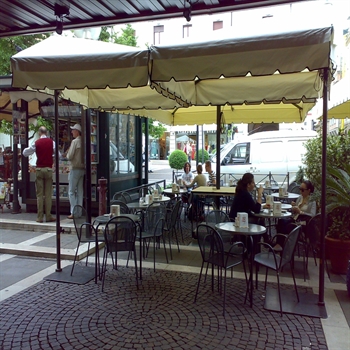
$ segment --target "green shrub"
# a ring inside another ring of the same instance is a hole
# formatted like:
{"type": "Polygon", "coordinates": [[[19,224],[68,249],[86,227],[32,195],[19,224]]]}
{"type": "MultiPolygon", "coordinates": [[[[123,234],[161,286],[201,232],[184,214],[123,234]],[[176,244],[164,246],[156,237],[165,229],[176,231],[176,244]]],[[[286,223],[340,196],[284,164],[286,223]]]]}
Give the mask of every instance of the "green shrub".
{"type": "Polygon", "coordinates": [[[178,170],[183,169],[184,165],[188,160],[187,154],[181,150],[175,150],[169,155],[168,159],[170,167],[170,168],[178,170]]]}
{"type": "MultiPolygon", "coordinates": [[[[320,203],[321,195],[321,175],[322,153],[322,135],[320,132],[317,137],[309,139],[305,144],[306,151],[305,156],[303,161],[304,165],[304,176],[313,183],[315,190],[312,196],[313,199],[320,203]]],[[[337,135],[327,135],[327,165],[329,169],[340,169],[345,170],[345,165],[350,163],[350,132],[344,132],[340,129],[337,135]]]]}
{"type": "MultiPolygon", "coordinates": [[[[344,166],[350,163],[350,131],[345,133],[340,130],[337,135],[327,135],[327,166],[331,168],[339,168],[345,170],[344,166]]],[[[305,143],[306,153],[303,161],[304,165],[304,172],[306,177],[314,184],[315,188],[319,191],[321,190],[321,175],[322,153],[322,135],[320,134],[315,138],[310,139],[305,143]]]]}
{"type": "Polygon", "coordinates": [[[209,160],[209,155],[207,151],[202,149],[201,149],[197,151],[198,155],[198,162],[203,163],[208,160],[209,160]]]}

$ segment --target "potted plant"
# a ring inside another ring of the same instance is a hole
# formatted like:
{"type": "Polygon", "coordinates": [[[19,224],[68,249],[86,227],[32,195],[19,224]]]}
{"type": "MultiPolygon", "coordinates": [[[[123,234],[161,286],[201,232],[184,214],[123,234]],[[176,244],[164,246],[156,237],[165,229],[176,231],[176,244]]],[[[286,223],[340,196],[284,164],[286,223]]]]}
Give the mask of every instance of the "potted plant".
{"type": "MultiPolygon", "coordinates": [[[[340,129],[337,135],[328,135],[327,140],[327,162],[328,166],[327,171],[326,201],[327,221],[326,248],[326,255],[331,261],[333,271],[339,273],[346,273],[348,262],[350,256],[346,248],[350,242],[349,224],[350,190],[350,131],[346,132],[340,129]]],[[[306,153],[303,161],[305,176],[314,184],[315,188],[313,199],[319,202],[321,197],[322,190],[321,185],[321,174],[322,138],[320,133],[318,137],[310,139],[305,143],[306,153]]]]}
{"type": "Polygon", "coordinates": [[[348,264],[350,257],[350,164],[345,164],[344,169],[328,167],[327,170],[328,174],[327,179],[327,224],[326,245],[328,254],[331,262],[332,270],[337,273],[344,274],[347,272],[348,264]]]}
{"type": "Polygon", "coordinates": [[[203,149],[199,149],[198,152],[198,162],[203,163],[205,163],[205,161],[209,160],[209,155],[207,151],[203,149]]]}
{"type": "Polygon", "coordinates": [[[183,168],[185,164],[188,160],[187,154],[184,151],[180,150],[175,150],[169,155],[168,159],[170,168],[175,169],[177,169],[176,170],[178,174],[178,170],[183,169],[183,168]]]}

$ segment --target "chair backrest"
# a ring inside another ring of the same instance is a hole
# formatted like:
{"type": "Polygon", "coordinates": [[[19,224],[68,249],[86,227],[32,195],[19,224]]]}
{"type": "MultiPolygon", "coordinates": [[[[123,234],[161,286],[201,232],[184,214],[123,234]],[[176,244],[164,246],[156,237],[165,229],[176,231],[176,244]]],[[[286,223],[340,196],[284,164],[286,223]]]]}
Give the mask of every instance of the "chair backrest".
{"type": "Polygon", "coordinates": [[[301,194],[300,193],[299,185],[297,185],[293,187],[288,192],[297,194],[301,194]]]}
{"type": "Polygon", "coordinates": [[[162,236],[164,230],[165,224],[165,218],[160,218],[156,223],[153,229],[154,236],[162,236]]]}
{"type": "Polygon", "coordinates": [[[214,228],[208,225],[204,224],[199,224],[196,230],[197,234],[198,243],[203,261],[204,262],[210,262],[213,255],[217,252],[223,251],[223,245],[222,241],[215,236],[214,232],[217,232],[214,228]]]}
{"type": "Polygon", "coordinates": [[[90,234],[89,231],[86,231],[86,226],[82,229],[83,224],[89,223],[87,221],[87,214],[85,208],[80,205],[75,205],[73,209],[73,220],[76,232],[77,235],[79,240],[82,241],[87,240],[90,234]]]}
{"type": "Polygon", "coordinates": [[[164,204],[162,203],[158,203],[154,202],[148,206],[145,213],[145,230],[149,232],[152,232],[156,225],[159,220],[164,219],[165,221],[166,213],[166,208],[164,204]]]}
{"type": "Polygon", "coordinates": [[[110,202],[110,206],[115,205],[119,205],[120,207],[120,214],[129,214],[130,212],[130,210],[125,202],[118,200],[113,200],[110,202]]]}
{"type": "Polygon", "coordinates": [[[299,234],[300,234],[301,226],[297,225],[289,234],[286,238],[281,257],[280,265],[280,269],[281,268],[288,263],[290,263],[293,257],[297,242],[298,242],[299,234]]]}
{"type": "Polygon", "coordinates": [[[291,192],[291,190],[295,187],[299,185],[297,183],[293,181],[293,182],[289,184],[287,191],[290,192],[291,192]]]}
{"type": "Polygon", "coordinates": [[[229,222],[230,220],[230,219],[226,213],[220,210],[212,210],[207,214],[206,221],[207,224],[217,224],[223,222],[229,222]]]}
{"type": "Polygon", "coordinates": [[[305,228],[305,233],[306,239],[313,247],[317,248],[317,245],[321,242],[320,238],[322,234],[321,225],[321,214],[319,213],[310,219],[307,224],[305,228]]]}
{"type": "Polygon", "coordinates": [[[122,215],[115,217],[111,218],[106,225],[104,232],[105,241],[107,248],[107,252],[124,251],[133,251],[135,247],[135,242],[139,227],[131,218],[122,215]]]}
{"type": "Polygon", "coordinates": [[[122,198],[123,196],[125,200],[125,203],[131,203],[133,201],[131,195],[127,192],[123,192],[122,194],[122,198]]]}
{"type": "Polygon", "coordinates": [[[170,227],[175,227],[178,219],[179,217],[179,213],[181,206],[181,201],[178,200],[175,204],[170,215],[170,227]]]}
{"type": "Polygon", "coordinates": [[[244,246],[242,242],[237,242],[231,246],[229,253],[225,252],[223,240],[220,233],[216,229],[211,226],[204,224],[199,224],[197,227],[197,232],[198,242],[202,257],[204,263],[205,262],[214,263],[215,265],[226,268],[231,258],[236,258],[236,263],[242,262],[244,255],[244,246]]]}
{"type": "Polygon", "coordinates": [[[81,243],[87,242],[91,242],[96,240],[96,236],[99,242],[103,241],[102,240],[102,237],[98,237],[98,233],[96,229],[93,224],[85,222],[80,226],[79,231],[78,239],[79,239],[81,243]]]}
{"type": "Polygon", "coordinates": [[[126,199],[124,195],[123,197],[123,194],[119,192],[117,193],[115,193],[112,198],[113,202],[115,200],[121,201],[125,203],[126,203],[126,199]]]}

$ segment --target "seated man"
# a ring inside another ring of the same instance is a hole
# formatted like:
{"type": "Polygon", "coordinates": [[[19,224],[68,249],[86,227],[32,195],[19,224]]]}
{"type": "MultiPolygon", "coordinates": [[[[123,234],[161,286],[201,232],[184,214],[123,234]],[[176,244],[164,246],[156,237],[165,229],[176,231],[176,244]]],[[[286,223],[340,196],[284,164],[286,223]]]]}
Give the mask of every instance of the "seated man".
{"type": "Polygon", "coordinates": [[[209,177],[208,186],[211,186],[216,185],[216,175],[214,171],[212,169],[211,164],[211,160],[210,162],[209,160],[205,162],[205,169],[208,174],[209,177]]]}

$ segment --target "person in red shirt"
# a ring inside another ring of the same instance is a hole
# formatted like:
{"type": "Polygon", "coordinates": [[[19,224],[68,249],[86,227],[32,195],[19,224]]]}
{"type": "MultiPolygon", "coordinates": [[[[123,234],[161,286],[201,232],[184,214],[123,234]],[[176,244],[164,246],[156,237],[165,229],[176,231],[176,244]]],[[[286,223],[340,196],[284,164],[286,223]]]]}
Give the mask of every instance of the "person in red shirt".
{"type": "Polygon", "coordinates": [[[40,138],[34,142],[31,146],[24,149],[23,152],[23,156],[27,157],[35,152],[37,157],[36,168],[36,179],[35,183],[36,185],[37,207],[37,222],[42,223],[44,215],[44,203],[45,205],[45,210],[46,222],[52,222],[56,221],[56,218],[51,216],[52,200],[52,194],[53,174],[52,169],[55,146],[55,142],[47,136],[47,127],[41,126],[38,131],[40,138]]]}

